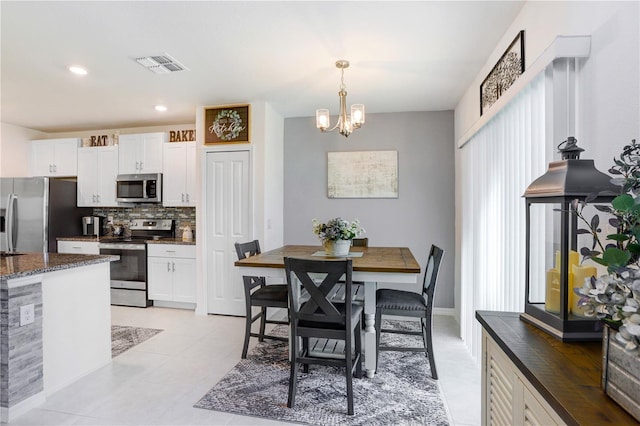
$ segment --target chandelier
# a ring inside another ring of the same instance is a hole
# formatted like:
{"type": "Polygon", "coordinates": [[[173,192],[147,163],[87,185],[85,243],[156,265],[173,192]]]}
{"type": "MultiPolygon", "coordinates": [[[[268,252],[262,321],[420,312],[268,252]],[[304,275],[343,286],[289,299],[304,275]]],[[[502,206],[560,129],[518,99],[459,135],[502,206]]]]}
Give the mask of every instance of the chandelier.
{"type": "Polygon", "coordinates": [[[323,132],[329,132],[338,129],[340,134],[347,137],[356,129],[360,128],[365,121],[365,110],[363,104],[355,104],[351,106],[351,114],[347,118],[346,103],[346,98],[347,94],[346,87],[344,83],[344,69],[349,68],[349,62],[345,60],[338,60],[335,64],[337,68],[341,70],[341,81],[340,90],[338,94],[340,102],[340,110],[337,122],[335,126],[329,129],[330,125],[330,115],[328,109],[318,109],[316,112],[316,127],[323,132]]]}

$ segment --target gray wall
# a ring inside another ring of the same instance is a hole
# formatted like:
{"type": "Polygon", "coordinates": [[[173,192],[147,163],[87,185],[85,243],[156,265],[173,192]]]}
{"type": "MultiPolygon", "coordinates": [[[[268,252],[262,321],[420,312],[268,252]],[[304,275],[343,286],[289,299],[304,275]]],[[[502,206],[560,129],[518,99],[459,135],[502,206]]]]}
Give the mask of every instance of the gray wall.
{"type": "Polygon", "coordinates": [[[430,244],[436,244],[445,250],[435,301],[435,307],[454,308],[454,116],[453,111],[437,112],[415,112],[367,114],[365,126],[346,138],[336,132],[323,134],[315,128],[315,117],[285,119],[284,146],[284,244],[319,244],[317,237],[313,234],[311,222],[314,217],[322,221],[338,216],[348,220],[358,218],[365,229],[371,246],[409,246],[424,271],[430,244]],[[399,195],[398,199],[327,199],[327,152],[342,151],[364,151],[369,150],[398,150],[399,195]]]}

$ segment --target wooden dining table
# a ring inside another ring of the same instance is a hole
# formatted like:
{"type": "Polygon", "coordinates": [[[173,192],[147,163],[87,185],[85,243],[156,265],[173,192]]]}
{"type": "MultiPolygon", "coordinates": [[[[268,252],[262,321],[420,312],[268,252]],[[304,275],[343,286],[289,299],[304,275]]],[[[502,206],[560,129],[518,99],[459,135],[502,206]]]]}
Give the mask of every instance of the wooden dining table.
{"type": "MultiPolygon", "coordinates": [[[[376,361],[376,328],[380,324],[375,324],[376,292],[379,283],[400,283],[415,288],[421,270],[420,266],[409,249],[405,247],[351,247],[349,257],[352,261],[353,269],[352,280],[365,283],[364,311],[365,321],[365,353],[370,356],[365,356],[365,369],[367,377],[371,378],[375,375],[376,361]]],[[[240,267],[240,275],[273,277],[285,280],[284,258],[289,257],[313,259],[336,259],[325,254],[322,246],[294,245],[288,245],[237,261],[234,266],[240,267]]]]}

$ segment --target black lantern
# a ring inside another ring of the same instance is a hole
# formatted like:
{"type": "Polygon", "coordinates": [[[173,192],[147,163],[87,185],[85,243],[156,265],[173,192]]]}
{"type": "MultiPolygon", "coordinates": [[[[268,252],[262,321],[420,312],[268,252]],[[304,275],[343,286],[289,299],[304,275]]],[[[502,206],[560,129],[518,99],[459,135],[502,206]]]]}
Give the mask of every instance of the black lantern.
{"type": "Polygon", "coordinates": [[[570,137],[558,146],[563,160],[550,163],[547,172],[534,181],[525,191],[526,209],[526,260],[525,311],[520,318],[564,341],[577,341],[600,340],[602,336],[602,322],[594,318],[584,316],[577,304],[578,296],[574,294],[573,288],[582,287],[584,279],[597,274],[595,266],[580,265],[578,245],[578,219],[573,204],[574,200],[585,201],[589,196],[589,203],[610,203],[620,189],[610,182],[611,177],[597,170],[593,160],[580,160],[579,156],[583,149],[577,146],[576,138],[570,137]]]}

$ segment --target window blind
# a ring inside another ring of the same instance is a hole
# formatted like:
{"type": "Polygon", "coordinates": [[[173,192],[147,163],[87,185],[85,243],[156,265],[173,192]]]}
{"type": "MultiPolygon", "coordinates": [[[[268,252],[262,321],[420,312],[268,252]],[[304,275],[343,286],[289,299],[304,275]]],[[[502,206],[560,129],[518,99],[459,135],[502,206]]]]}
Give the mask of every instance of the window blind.
{"type": "MultiPolygon", "coordinates": [[[[522,196],[527,186],[536,178],[546,171],[547,164],[545,150],[545,94],[544,73],[541,73],[464,145],[459,156],[459,186],[461,205],[460,235],[461,335],[472,355],[478,362],[481,357],[481,327],[475,318],[475,310],[513,311],[522,312],[524,308],[525,254],[525,202],[522,196]]],[[[544,243],[544,236],[533,236],[532,246],[544,243]]],[[[532,259],[532,267],[538,262],[543,263],[543,259],[532,259]]],[[[532,217],[532,219],[545,221],[545,217],[532,217]]],[[[538,254],[543,250],[531,251],[538,254]]]]}

